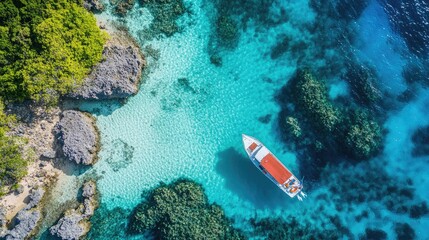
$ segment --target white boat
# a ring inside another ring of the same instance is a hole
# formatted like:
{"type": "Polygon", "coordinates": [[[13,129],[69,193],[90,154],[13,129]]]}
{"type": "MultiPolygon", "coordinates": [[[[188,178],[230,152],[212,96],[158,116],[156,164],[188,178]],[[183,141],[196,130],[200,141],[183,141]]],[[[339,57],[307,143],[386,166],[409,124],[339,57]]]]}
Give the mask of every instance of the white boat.
{"type": "Polygon", "coordinates": [[[302,182],[297,179],[277,158],[277,157],[268,150],[261,142],[254,138],[246,135],[242,133],[242,138],[245,150],[253,164],[266,176],[284,192],[292,198],[297,197],[300,201],[307,196],[302,190],[303,186],[302,182]]]}

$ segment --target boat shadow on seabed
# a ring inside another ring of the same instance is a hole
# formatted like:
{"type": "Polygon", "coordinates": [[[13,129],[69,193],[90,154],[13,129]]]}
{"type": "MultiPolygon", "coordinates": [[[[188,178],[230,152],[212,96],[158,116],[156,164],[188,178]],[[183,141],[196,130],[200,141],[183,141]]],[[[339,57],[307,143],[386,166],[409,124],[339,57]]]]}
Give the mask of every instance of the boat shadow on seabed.
{"type": "Polygon", "coordinates": [[[253,165],[253,163],[245,156],[232,147],[217,153],[219,159],[215,170],[226,179],[226,187],[235,193],[241,198],[250,201],[255,207],[260,209],[269,208],[274,208],[288,204],[289,201],[296,201],[288,196],[277,187],[253,165]]]}

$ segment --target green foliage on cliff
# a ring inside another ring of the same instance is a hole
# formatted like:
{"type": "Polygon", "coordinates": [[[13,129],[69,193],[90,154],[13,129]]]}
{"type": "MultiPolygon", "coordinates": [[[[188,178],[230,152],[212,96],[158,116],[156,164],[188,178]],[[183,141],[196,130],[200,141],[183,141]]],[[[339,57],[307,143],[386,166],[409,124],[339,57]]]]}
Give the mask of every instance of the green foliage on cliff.
{"type": "Polygon", "coordinates": [[[201,185],[189,180],[180,180],[168,185],[163,185],[151,191],[146,201],[141,204],[136,208],[132,225],[133,230],[139,232],[144,232],[149,231],[153,233],[156,239],[240,239],[244,238],[238,231],[231,226],[231,222],[226,218],[222,209],[217,204],[209,204],[207,198],[201,185]]]}
{"type": "Polygon", "coordinates": [[[77,1],[67,0],[29,0],[25,1],[13,0],[5,0],[0,3],[0,96],[5,99],[16,100],[30,99],[48,102],[55,101],[59,94],[63,94],[82,83],[83,79],[93,65],[100,61],[103,47],[108,36],[97,27],[95,18],[82,7],[77,1]]]}
{"type": "Polygon", "coordinates": [[[9,126],[15,122],[15,118],[12,116],[4,114],[4,104],[0,101],[0,162],[0,195],[4,194],[3,190],[4,186],[15,184],[26,174],[26,168],[27,162],[22,158],[20,150],[17,141],[18,140],[16,137],[8,136],[6,133],[10,130],[9,126]]]}

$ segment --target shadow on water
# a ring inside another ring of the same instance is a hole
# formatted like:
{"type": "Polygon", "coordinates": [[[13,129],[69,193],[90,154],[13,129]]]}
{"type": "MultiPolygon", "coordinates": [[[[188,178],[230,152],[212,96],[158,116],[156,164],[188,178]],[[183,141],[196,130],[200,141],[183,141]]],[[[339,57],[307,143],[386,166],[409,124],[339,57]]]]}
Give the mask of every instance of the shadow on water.
{"type": "Polygon", "coordinates": [[[117,100],[104,100],[100,101],[78,100],[65,100],[63,103],[63,108],[64,110],[71,109],[78,109],[80,110],[89,112],[94,115],[98,116],[102,115],[103,116],[107,116],[111,115],[111,114],[122,106],[124,105],[125,101],[117,100]]]}
{"type": "Polygon", "coordinates": [[[257,208],[277,207],[285,203],[289,200],[289,197],[279,189],[266,177],[260,172],[248,158],[231,147],[218,153],[219,160],[216,166],[216,171],[222,175],[226,180],[226,187],[233,191],[235,193],[241,198],[250,201],[257,208]]]}

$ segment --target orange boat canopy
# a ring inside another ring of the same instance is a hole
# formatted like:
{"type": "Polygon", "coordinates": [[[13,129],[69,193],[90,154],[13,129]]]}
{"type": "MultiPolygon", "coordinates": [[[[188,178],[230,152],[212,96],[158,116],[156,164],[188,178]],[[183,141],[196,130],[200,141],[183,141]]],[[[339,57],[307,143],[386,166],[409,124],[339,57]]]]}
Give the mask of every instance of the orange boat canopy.
{"type": "Polygon", "coordinates": [[[285,167],[283,165],[277,158],[270,153],[269,153],[262,159],[261,164],[266,170],[278,183],[282,184],[286,182],[292,175],[292,173],[285,167]]]}

